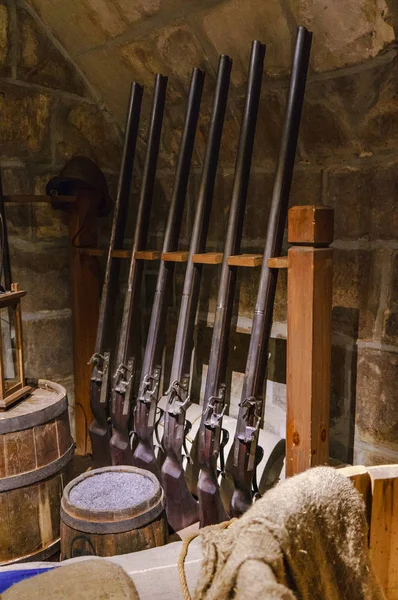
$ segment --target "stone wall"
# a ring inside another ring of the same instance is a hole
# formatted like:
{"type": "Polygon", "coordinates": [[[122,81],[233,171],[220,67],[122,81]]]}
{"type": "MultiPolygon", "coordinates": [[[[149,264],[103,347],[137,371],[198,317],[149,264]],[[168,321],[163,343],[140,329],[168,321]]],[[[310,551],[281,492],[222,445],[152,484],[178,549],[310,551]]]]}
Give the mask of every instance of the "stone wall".
{"type": "MultiPolygon", "coordinates": [[[[188,197],[183,223],[182,248],[188,245],[202,161],[219,52],[230,53],[234,64],[208,248],[222,251],[251,40],[257,38],[268,44],[251,179],[244,229],[243,251],[262,252],[286,95],[292,49],[297,25],[304,24],[315,33],[291,199],[292,204],[322,203],[334,207],[336,215],[333,331],[332,432],[332,454],[341,459],[362,462],[398,461],[398,402],[395,390],[397,382],[398,318],[398,251],[396,201],[398,150],[398,65],[396,55],[398,12],[394,0],[212,0],[206,3],[200,0],[63,0],[54,6],[54,0],[18,0],[9,21],[15,23],[15,11],[32,24],[45,24],[54,48],[65,49],[77,68],[51,84],[52,62],[38,68],[30,66],[32,42],[24,42],[28,49],[18,53],[16,44],[2,44],[5,70],[13,59],[13,70],[3,76],[23,79],[17,86],[36,96],[27,106],[41,117],[35,120],[35,129],[49,125],[53,138],[43,133],[41,146],[26,150],[25,135],[14,147],[12,158],[38,157],[29,163],[32,187],[75,147],[94,154],[107,169],[116,169],[113,159],[118,154],[108,147],[108,121],[91,98],[103,101],[119,125],[123,126],[130,82],[135,78],[146,86],[139,150],[142,156],[153,77],[159,70],[170,77],[150,239],[151,246],[160,247],[171,189],[191,67],[203,67],[207,74],[188,197]],[[48,89],[64,90],[70,74],[83,73],[90,92],[77,88],[72,95],[48,89]],[[35,98],[44,85],[47,101],[35,98]],[[95,137],[91,126],[98,119],[95,137]],[[44,153],[51,138],[49,156],[44,153]],[[37,82],[45,73],[49,80],[37,82]]],[[[268,379],[265,427],[280,435],[284,434],[286,322],[286,281],[281,273],[275,310],[268,379]]],[[[231,415],[237,411],[259,271],[243,271],[239,280],[239,316],[231,342],[228,379],[231,391],[231,415]]],[[[219,271],[208,266],[205,271],[194,366],[193,397],[198,399],[206,370],[219,271]]],[[[170,313],[166,377],[169,366],[183,271],[178,269],[170,313]]],[[[62,245],[61,225],[47,214],[42,217],[48,230],[42,244],[62,245]]],[[[146,269],[144,292],[147,318],[157,273],[155,267],[146,269]]],[[[37,237],[40,229],[29,220],[27,234],[37,237]]],[[[10,170],[16,183],[18,168],[19,163],[10,170]]],[[[143,319],[142,336],[148,322],[143,319]]],[[[37,220],[35,208],[30,218],[37,220]]]]}
{"type": "MultiPolygon", "coordinates": [[[[32,15],[12,1],[0,2],[0,162],[3,190],[6,195],[44,194],[46,183],[65,163],[75,153],[91,157],[108,173],[112,184],[117,169],[120,151],[119,134],[110,116],[98,104],[84,78],[72,63],[56,46],[32,15]]],[[[73,386],[70,294],[68,260],[68,230],[66,216],[48,205],[49,204],[6,205],[6,210],[13,279],[29,294],[22,300],[26,372],[26,376],[49,378],[66,386],[73,408],[73,386]]]]}

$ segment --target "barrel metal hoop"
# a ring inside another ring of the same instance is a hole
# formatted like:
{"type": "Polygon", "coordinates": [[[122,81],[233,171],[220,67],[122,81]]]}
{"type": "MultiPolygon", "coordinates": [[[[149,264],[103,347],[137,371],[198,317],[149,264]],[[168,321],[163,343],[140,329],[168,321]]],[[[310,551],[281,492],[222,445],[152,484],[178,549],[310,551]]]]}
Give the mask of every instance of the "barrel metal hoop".
{"type": "Polygon", "coordinates": [[[68,410],[68,401],[65,395],[60,401],[42,409],[42,410],[29,413],[5,420],[4,421],[0,420],[0,435],[29,429],[49,422],[59,417],[68,410]]]}
{"type": "Polygon", "coordinates": [[[0,480],[0,492],[3,492],[28,486],[41,481],[61,471],[71,460],[74,454],[74,443],[63,455],[52,462],[37,469],[14,476],[2,478],[0,480]]]}
{"type": "Polygon", "coordinates": [[[72,516],[64,510],[63,501],[61,504],[61,519],[64,524],[73,529],[79,532],[98,534],[107,534],[124,533],[138,529],[148,525],[157,519],[164,510],[164,500],[163,493],[158,503],[147,512],[130,518],[125,518],[121,521],[88,521],[72,516]]]}

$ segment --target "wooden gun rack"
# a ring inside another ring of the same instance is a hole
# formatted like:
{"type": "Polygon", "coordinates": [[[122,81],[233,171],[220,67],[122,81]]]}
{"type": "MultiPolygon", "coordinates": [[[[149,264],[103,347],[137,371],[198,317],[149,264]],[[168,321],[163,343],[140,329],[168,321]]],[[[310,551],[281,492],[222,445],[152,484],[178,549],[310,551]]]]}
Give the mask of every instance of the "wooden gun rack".
{"type": "MultiPolygon", "coordinates": [[[[286,474],[291,476],[308,468],[328,462],[329,438],[328,416],[329,412],[332,289],[332,250],[327,247],[333,240],[333,210],[322,206],[300,206],[289,209],[288,240],[292,245],[287,256],[271,258],[269,268],[288,268],[287,369],[287,407],[286,474]]],[[[88,427],[92,418],[89,396],[89,387],[91,368],[88,364],[95,344],[100,295],[97,258],[106,254],[106,250],[97,247],[98,235],[98,194],[85,191],[80,196],[6,196],[4,201],[16,203],[50,203],[69,212],[70,265],[74,366],[76,435],[76,453],[83,455],[91,451],[88,427]]],[[[154,249],[136,252],[136,259],[152,261],[157,260],[187,262],[190,253],[182,251],[173,252],[163,255],[154,249]]],[[[232,267],[254,268],[262,265],[263,256],[258,254],[242,254],[229,257],[228,262],[232,267]]],[[[219,265],[224,258],[220,251],[193,255],[193,262],[200,264],[219,265]]],[[[117,249],[112,253],[115,258],[128,259],[132,253],[128,250],[117,249]]]]}

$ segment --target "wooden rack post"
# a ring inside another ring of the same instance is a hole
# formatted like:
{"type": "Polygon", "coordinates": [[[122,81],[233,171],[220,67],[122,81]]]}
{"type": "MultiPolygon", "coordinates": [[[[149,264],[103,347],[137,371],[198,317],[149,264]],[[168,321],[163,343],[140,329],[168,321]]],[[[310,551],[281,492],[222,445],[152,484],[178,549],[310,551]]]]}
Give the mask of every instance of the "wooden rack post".
{"type": "Polygon", "coordinates": [[[101,194],[95,191],[83,190],[77,196],[77,202],[68,207],[69,217],[69,255],[71,286],[71,300],[73,324],[73,350],[75,406],[76,442],[76,454],[85,455],[91,452],[91,443],[88,429],[93,417],[90,405],[90,379],[92,367],[88,364],[95,348],[96,335],[98,322],[100,293],[98,271],[98,259],[80,250],[86,247],[96,247],[98,239],[98,207],[101,200],[101,194]]]}
{"type": "Polygon", "coordinates": [[[298,206],[290,209],[288,221],[288,242],[294,245],[288,250],[288,306],[287,329],[287,421],[286,444],[286,476],[292,476],[316,465],[329,464],[329,420],[331,341],[332,286],[332,249],[327,247],[333,240],[333,209],[319,206],[298,206]]]}

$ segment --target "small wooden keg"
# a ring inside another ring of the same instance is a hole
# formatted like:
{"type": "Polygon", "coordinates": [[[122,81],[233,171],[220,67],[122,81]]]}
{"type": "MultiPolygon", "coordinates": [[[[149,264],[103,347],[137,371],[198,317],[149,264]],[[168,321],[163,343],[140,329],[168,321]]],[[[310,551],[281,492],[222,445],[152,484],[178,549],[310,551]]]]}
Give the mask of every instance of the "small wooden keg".
{"type": "Polygon", "coordinates": [[[70,432],[66,391],[62,386],[46,380],[39,380],[39,386],[29,397],[0,414],[0,565],[29,560],[40,560],[52,555],[59,550],[59,512],[63,488],[66,483],[66,469],[74,455],[74,445],[70,432]]]}
{"type": "Polygon", "coordinates": [[[61,504],[61,560],[84,555],[109,556],[129,553],[163,545],[167,542],[168,531],[164,508],[164,498],[163,491],[156,477],[150,471],[128,466],[101,467],[87,472],[72,481],[65,487],[61,504]]]}

